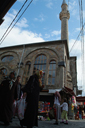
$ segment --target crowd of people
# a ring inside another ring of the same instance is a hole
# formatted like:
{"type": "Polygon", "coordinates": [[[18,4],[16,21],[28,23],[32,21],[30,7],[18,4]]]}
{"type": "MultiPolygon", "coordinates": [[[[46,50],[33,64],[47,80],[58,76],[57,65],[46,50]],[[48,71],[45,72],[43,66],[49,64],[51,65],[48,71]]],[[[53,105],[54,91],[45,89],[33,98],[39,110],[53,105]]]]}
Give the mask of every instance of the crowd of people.
{"type": "Polygon", "coordinates": [[[24,119],[20,120],[20,124],[23,128],[23,126],[27,126],[27,128],[32,128],[34,126],[38,126],[38,121],[37,117],[38,113],[38,107],[39,95],[40,89],[41,91],[44,87],[45,86],[41,84],[41,80],[43,73],[41,70],[37,70],[34,75],[31,76],[28,81],[26,85],[22,88],[22,85],[20,84],[21,76],[17,76],[16,82],[15,80],[14,82],[15,78],[15,72],[11,72],[9,76],[9,77],[2,81],[1,85],[0,86],[0,121],[4,122],[5,125],[9,125],[12,120],[13,116],[15,116],[15,108],[13,108],[13,104],[19,100],[20,100],[21,97],[26,98],[26,102],[27,104],[26,109],[24,115],[24,119]]]}
{"type": "MultiPolygon", "coordinates": [[[[44,87],[44,85],[42,85],[41,79],[43,75],[43,71],[39,70],[37,70],[34,75],[30,76],[29,80],[27,81],[26,85],[23,86],[25,87],[22,87],[21,82],[21,76],[17,76],[16,81],[15,80],[16,75],[15,72],[11,72],[9,76],[9,77],[2,81],[1,85],[0,86],[0,121],[4,122],[5,125],[9,125],[15,115],[16,108],[14,107],[14,103],[17,103],[21,98],[25,98],[26,104],[26,109],[24,114],[24,118],[20,119],[19,119],[21,127],[26,126],[28,127],[26,128],[32,128],[34,126],[38,126],[38,117],[37,119],[38,113],[38,109],[39,93],[44,87]]],[[[53,109],[55,107],[57,111],[56,112],[56,122],[53,124],[58,125],[58,120],[61,119],[61,121],[60,123],[68,124],[68,116],[67,118],[68,112],[68,105],[66,97],[65,99],[64,97],[62,105],[61,103],[61,98],[60,93],[56,91],[55,93],[53,109]],[[61,112],[62,109],[62,114],[61,112]],[[64,120],[65,118],[65,122],[64,120]]],[[[81,112],[82,110],[80,106],[79,111],[79,115],[81,119],[81,112]]],[[[84,110],[85,112],[85,109],[84,110]]]]}

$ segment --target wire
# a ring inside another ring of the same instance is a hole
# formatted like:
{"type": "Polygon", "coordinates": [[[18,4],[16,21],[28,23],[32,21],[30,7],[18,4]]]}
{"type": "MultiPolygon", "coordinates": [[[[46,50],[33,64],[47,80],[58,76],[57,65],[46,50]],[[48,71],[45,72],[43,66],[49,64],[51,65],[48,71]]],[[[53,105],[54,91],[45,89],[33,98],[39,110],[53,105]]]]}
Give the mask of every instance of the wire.
{"type": "Polygon", "coordinates": [[[27,9],[29,7],[33,0],[30,1],[30,2],[23,12],[15,23],[12,27],[7,34],[3,39],[0,44],[0,46],[10,32],[19,20],[27,9]]]}
{"type": "MultiPolygon", "coordinates": [[[[75,44],[79,37],[81,33],[83,28],[82,27],[80,32],[79,35],[78,35],[76,40],[71,48],[69,54],[71,52],[75,44]]],[[[85,26],[85,22],[83,26],[84,27],[85,26]]]]}
{"type": "Polygon", "coordinates": [[[18,12],[17,14],[7,29],[0,40],[1,41],[11,26],[21,11],[24,6],[28,0],[26,0],[19,11],[18,12]]]}

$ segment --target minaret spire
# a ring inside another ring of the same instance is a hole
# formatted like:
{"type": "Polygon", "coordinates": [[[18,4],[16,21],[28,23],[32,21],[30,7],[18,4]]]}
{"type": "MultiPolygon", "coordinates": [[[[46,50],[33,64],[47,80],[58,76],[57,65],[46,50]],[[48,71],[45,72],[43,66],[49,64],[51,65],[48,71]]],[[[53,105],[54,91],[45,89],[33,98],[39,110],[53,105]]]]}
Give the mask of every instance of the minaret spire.
{"type": "Polygon", "coordinates": [[[68,10],[68,5],[67,5],[65,0],[63,0],[63,2],[61,6],[62,10],[60,13],[59,17],[61,21],[61,40],[67,39],[67,43],[68,41],[68,21],[70,17],[70,14],[68,10]]]}
{"type": "Polygon", "coordinates": [[[66,4],[66,2],[67,1],[63,0],[63,3],[61,4],[66,4]]]}

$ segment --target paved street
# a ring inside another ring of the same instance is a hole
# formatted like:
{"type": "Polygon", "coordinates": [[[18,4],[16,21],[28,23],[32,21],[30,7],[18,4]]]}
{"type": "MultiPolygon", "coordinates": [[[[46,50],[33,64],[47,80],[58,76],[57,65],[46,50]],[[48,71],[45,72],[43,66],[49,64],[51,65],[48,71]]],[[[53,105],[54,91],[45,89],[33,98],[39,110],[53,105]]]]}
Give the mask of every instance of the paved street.
{"type": "MultiPolygon", "coordinates": [[[[56,121],[54,120],[50,120],[52,121],[39,121],[39,127],[37,128],[85,128],[85,120],[69,120],[69,124],[68,125],[62,124],[61,125],[59,120],[59,125],[54,125],[52,124],[56,121]]],[[[4,126],[4,125],[0,123],[0,128],[20,128],[19,122],[17,118],[13,119],[13,120],[12,124],[11,122],[9,126],[4,126]]],[[[36,128],[38,127],[33,127],[36,128]]],[[[26,128],[25,126],[24,128],[26,128]]]]}

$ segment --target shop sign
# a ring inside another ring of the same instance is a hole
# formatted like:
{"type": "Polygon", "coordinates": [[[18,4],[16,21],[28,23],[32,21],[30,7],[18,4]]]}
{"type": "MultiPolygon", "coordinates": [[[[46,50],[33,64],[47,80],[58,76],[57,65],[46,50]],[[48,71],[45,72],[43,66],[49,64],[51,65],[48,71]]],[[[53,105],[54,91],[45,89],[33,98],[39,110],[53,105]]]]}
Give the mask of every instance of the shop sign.
{"type": "Polygon", "coordinates": [[[63,89],[49,89],[49,93],[55,93],[57,91],[59,92],[63,89]]]}

